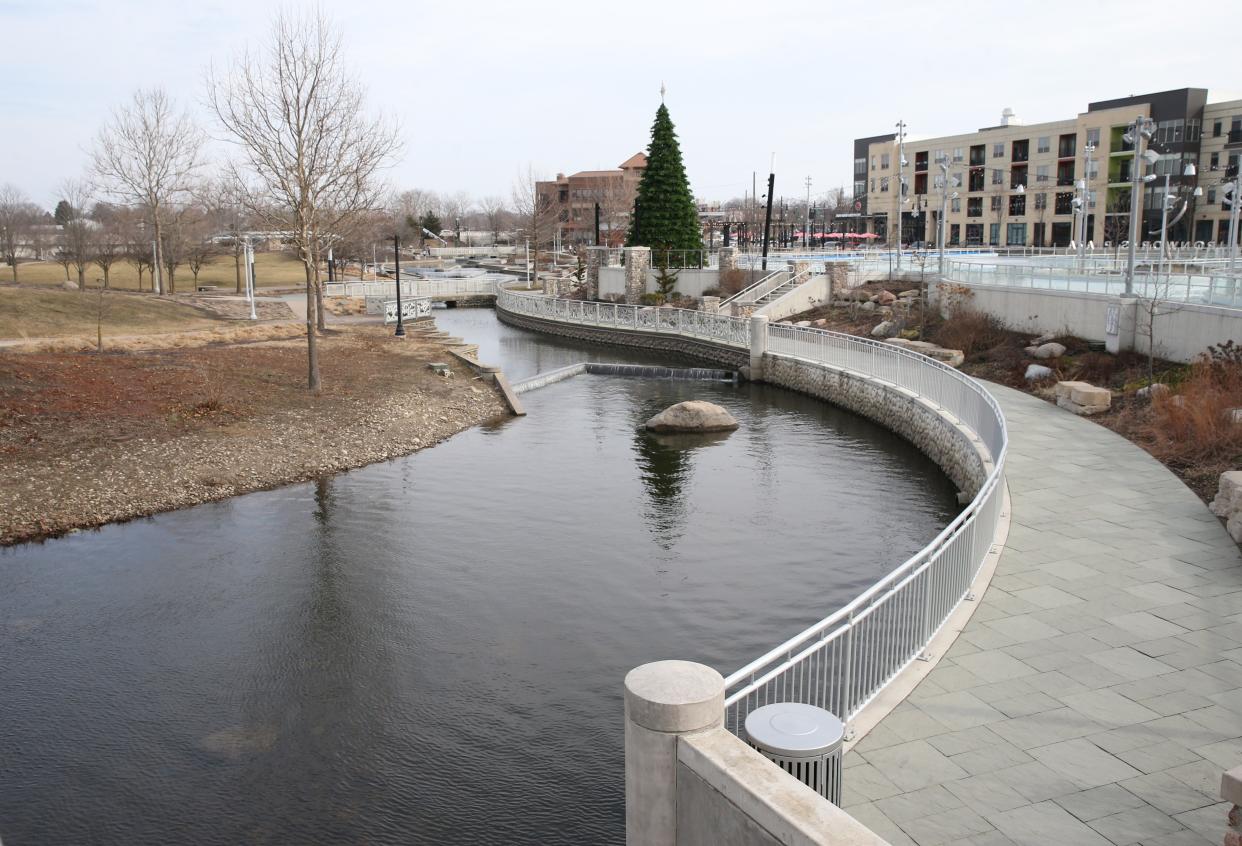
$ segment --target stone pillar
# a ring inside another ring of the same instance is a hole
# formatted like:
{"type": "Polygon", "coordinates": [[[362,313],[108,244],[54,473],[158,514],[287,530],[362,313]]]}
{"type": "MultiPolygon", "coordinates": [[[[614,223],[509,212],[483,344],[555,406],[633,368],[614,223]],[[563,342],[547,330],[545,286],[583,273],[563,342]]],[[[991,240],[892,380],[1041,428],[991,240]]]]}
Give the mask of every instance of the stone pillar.
{"type": "Polygon", "coordinates": [[[721,248],[718,253],[718,268],[721,273],[731,270],[737,269],[738,263],[739,251],[737,247],[730,246],[721,248]]]}
{"type": "Polygon", "coordinates": [[[796,276],[808,271],[809,271],[811,264],[809,261],[793,261],[793,275],[796,276]]]}
{"type": "Polygon", "coordinates": [[[1134,349],[1138,315],[1138,300],[1132,297],[1118,297],[1109,303],[1106,316],[1105,335],[1106,352],[1113,354],[1134,349]]]}
{"type": "Polygon", "coordinates": [[[724,678],[714,669],[692,662],[668,660],[646,664],[629,671],[624,682],[625,732],[626,846],[675,846],[677,800],[676,789],[678,762],[677,744],[679,736],[719,728],[724,724],[724,678]]]}
{"type": "Polygon", "coordinates": [[[718,296],[703,296],[701,299],[701,310],[706,313],[713,314],[719,313],[721,298],[718,296]]]}
{"type": "Polygon", "coordinates": [[[544,295],[551,296],[558,296],[558,289],[557,280],[553,272],[549,272],[544,274],[542,281],[542,288],[544,295]]]}
{"type": "Polygon", "coordinates": [[[641,297],[646,291],[648,271],[651,265],[651,250],[647,247],[625,247],[624,254],[625,303],[630,304],[638,304],[641,297]]]}
{"type": "Polygon", "coordinates": [[[764,315],[750,315],[750,372],[747,378],[753,381],[763,381],[763,357],[767,350],[768,332],[768,317],[764,315]]]}
{"type": "Polygon", "coordinates": [[[1232,805],[1227,817],[1227,826],[1223,842],[1224,846],[1242,846],[1242,765],[1230,770],[1222,775],[1220,792],[1221,798],[1232,805]]]}
{"type": "Polygon", "coordinates": [[[585,279],[586,295],[589,300],[597,300],[599,295],[599,268],[607,261],[607,247],[589,247],[586,253],[586,274],[585,279]]]}

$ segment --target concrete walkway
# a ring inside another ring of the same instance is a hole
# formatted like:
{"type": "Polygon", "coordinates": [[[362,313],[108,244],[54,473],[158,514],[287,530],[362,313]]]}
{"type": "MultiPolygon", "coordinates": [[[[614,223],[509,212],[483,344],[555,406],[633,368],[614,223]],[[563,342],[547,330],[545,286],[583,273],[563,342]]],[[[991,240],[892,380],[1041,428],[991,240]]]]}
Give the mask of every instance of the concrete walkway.
{"type": "Polygon", "coordinates": [[[1013,524],[995,576],[968,626],[929,676],[846,757],[843,807],[892,843],[1069,846],[1220,844],[1228,809],[1217,796],[1222,771],[1242,763],[1242,554],[1200,500],[1148,454],[1103,427],[1016,391],[991,385],[1007,416],[1012,440],[1008,468],[1013,524]]]}

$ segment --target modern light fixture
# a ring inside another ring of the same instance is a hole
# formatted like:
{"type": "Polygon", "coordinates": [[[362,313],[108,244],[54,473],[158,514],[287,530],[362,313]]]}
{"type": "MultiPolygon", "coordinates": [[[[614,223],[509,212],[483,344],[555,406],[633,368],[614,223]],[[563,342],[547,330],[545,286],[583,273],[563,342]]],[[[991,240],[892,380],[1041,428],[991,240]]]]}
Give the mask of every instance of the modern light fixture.
{"type": "Polygon", "coordinates": [[[1187,177],[1192,177],[1196,175],[1197,171],[1195,166],[1193,163],[1189,163],[1184,167],[1183,175],[1187,177]]]}
{"type": "Polygon", "coordinates": [[[1014,193],[1019,194],[1025,194],[1025,187],[1023,184],[1019,184],[1016,188],[1014,193]]]}
{"type": "Polygon", "coordinates": [[[1154,165],[1159,159],[1159,153],[1149,148],[1143,152],[1143,158],[1147,161],[1149,165],[1154,165]]]}
{"type": "Polygon", "coordinates": [[[1157,178],[1157,174],[1151,173],[1143,176],[1143,182],[1148,183],[1155,181],[1157,178]]]}
{"type": "Polygon", "coordinates": [[[1194,197],[1202,197],[1204,192],[1201,187],[1196,186],[1192,193],[1194,197]]]}

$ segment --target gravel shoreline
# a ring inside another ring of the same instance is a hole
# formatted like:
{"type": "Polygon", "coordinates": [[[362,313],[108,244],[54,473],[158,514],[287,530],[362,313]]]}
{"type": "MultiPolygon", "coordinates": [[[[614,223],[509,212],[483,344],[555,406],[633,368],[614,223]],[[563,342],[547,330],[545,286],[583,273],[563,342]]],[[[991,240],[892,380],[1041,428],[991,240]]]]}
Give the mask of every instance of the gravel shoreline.
{"type": "Polygon", "coordinates": [[[510,415],[496,386],[477,379],[463,366],[454,362],[450,378],[424,376],[424,364],[416,363],[408,382],[385,394],[338,397],[319,406],[278,409],[217,426],[169,435],[154,429],[151,437],[128,437],[116,444],[87,440],[79,446],[34,456],[8,455],[0,472],[0,546],[58,536],[72,531],[137,518],[246,493],[301,482],[401,456],[432,446],[467,428],[510,415]]]}

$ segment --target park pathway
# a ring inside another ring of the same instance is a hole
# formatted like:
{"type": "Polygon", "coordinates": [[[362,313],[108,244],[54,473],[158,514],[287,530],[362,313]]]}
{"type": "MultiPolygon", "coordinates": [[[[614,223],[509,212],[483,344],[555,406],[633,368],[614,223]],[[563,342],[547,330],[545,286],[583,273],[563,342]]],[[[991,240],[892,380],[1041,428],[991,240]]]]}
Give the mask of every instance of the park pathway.
{"type": "Polygon", "coordinates": [[[968,625],[929,676],[847,755],[843,807],[892,843],[1043,846],[1205,846],[1222,842],[1227,809],[1217,795],[1222,772],[1242,763],[1242,554],[1194,493],[1144,451],[1103,427],[1012,389],[989,385],[1007,415],[1011,440],[1007,471],[1012,501],[1012,526],[994,578],[968,625]]]}

